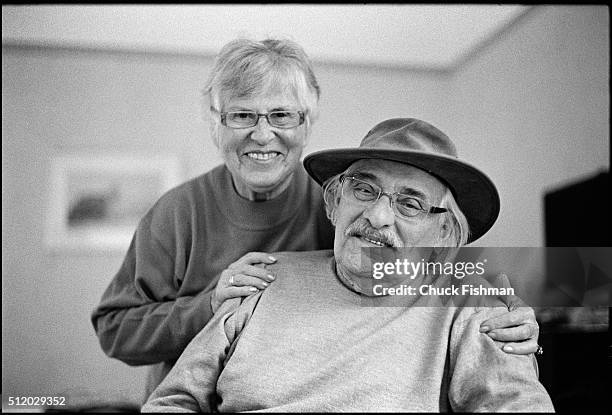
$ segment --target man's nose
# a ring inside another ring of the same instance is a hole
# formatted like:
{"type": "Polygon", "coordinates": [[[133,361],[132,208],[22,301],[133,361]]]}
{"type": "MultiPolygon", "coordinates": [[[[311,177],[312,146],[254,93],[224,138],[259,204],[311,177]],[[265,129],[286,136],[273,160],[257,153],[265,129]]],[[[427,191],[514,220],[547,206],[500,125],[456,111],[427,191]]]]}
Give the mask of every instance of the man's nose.
{"type": "Polygon", "coordinates": [[[251,134],[251,138],[257,143],[262,146],[268,144],[275,136],[275,135],[265,116],[260,116],[257,124],[254,128],[254,130],[251,134]]]}
{"type": "Polygon", "coordinates": [[[388,195],[381,195],[381,197],[364,211],[363,215],[371,224],[375,229],[380,229],[386,226],[392,226],[395,222],[395,214],[390,202],[388,195]]]}

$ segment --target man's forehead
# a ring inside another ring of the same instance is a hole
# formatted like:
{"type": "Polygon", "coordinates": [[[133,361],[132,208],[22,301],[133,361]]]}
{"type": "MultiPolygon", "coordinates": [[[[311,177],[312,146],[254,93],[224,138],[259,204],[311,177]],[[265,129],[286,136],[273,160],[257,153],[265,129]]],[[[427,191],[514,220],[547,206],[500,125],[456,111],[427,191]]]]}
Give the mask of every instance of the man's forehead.
{"type": "Polygon", "coordinates": [[[429,177],[434,178],[430,174],[414,166],[398,162],[386,160],[374,159],[360,159],[355,162],[348,168],[348,172],[353,173],[360,172],[358,173],[368,174],[382,178],[395,178],[400,180],[403,178],[409,179],[415,177],[429,177]]]}
{"type": "Polygon", "coordinates": [[[403,163],[386,160],[372,159],[362,159],[353,163],[346,171],[351,174],[357,174],[365,178],[377,181],[380,184],[386,184],[382,182],[392,182],[397,191],[401,191],[401,189],[416,189],[426,194],[444,190],[444,186],[440,183],[438,179],[425,171],[414,166],[403,163]]]}

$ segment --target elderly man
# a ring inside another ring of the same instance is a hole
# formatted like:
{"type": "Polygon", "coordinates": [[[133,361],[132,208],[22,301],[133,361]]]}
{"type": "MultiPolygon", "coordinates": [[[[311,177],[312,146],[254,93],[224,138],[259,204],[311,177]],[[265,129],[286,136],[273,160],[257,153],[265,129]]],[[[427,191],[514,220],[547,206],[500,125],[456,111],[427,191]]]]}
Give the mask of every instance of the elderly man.
{"type": "MultiPolygon", "coordinates": [[[[416,119],[390,119],[379,124],[366,135],[359,148],[331,150],[312,154],[303,161],[308,172],[319,183],[325,182],[326,209],[335,227],[334,250],[276,254],[278,263],[266,267],[274,271],[278,280],[266,290],[241,300],[235,298],[224,303],[208,325],[194,338],[169,374],[142,408],[143,412],[156,411],[345,411],[553,411],[553,406],[543,386],[538,382],[531,356],[504,354],[491,338],[479,332],[478,327],[485,320],[506,311],[501,301],[472,307],[423,307],[418,296],[410,307],[378,307],[370,289],[372,276],[361,260],[362,248],[458,246],[482,236],[494,224],[500,207],[496,188],[482,172],[458,159],[451,139],[431,125],[416,119]]],[[[433,284],[445,284],[440,277],[433,284]]]]}

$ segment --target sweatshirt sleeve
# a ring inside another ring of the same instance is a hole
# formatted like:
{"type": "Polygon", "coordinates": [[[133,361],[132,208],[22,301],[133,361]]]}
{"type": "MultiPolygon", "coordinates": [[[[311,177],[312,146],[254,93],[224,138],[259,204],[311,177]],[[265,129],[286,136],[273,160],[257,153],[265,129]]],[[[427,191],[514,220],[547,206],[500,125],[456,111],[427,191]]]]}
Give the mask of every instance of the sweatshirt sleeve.
{"type": "Polygon", "coordinates": [[[208,325],[191,341],[164,380],[152,393],[142,408],[140,412],[211,412],[217,410],[217,398],[216,391],[217,381],[228,357],[231,353],[233,344],[238,338],[253,313],[261,294],[258,292],[246,298],[232,298],[223,303],[208,325]]]}
{"type": "Polygon", "coordinates": [[[449,401],[454,412],[555,412],[552,402],[544,387],[538,380],[531,356],[507,354],[487,335],[479,332],[480,324],[487,319],[508,312],[506,307],[485,307],[471,308],[466,307],[460,313],[452,328],[450,344],[450,369],[451,377],[449,391],[449,401]],[[461,320],[462,315],[467,317],[461,320]]]}
{"type": "Polygon", "coordinates": [[[211,281],[203,291],[187,295],[181,294],[180,287],[184,272],[181,256],[189,239],[189,224],[169,204],[167,196],[145,215],[138,226],[122,265],[102,296],[101,302],[92,314],[91,319],[103,351],[110,357],[116,358],[130,365],[142,365],[177,359],[190,340],[202,329],[212,316],[211,295],[217,280],[217,276],[208,277],[211,281]]]}

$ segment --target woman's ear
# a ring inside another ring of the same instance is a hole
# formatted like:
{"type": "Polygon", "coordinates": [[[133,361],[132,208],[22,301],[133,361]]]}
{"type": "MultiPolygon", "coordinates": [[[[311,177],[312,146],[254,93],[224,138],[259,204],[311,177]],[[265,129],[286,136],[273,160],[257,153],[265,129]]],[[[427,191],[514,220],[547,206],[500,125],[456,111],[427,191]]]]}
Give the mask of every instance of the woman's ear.
{"type": "Polygon", "coordinates": [[[202,120],[205,122],[209,122],[209,123],[213,122],[213,117],[214,115],[211,110],[212,101],[210,96],[211,95],[207,93],[203,91],[202,90],[201,97],[201,112],[202,120]]]}
{"type": "Polygon", "coordinates": [[[204,123],[208,124],[209,134],[212,141],[216,148],[219,148],[219,141],[218,132],[220,120],[219,115],[216,111],[214,111],[211,105],[212,101],[209,93],[202,92],[201,99],[201,113],[202,119],[204,123]]]}
{"type": "Polygon", "coordinates": [[[304,149],[310,142],[310,138],[311,140],[313,130],[313,126],[312,121],[311,122],[310,120],[306,122],[305,128],[304,145],[304,149]]]}
{"type": "Polygon", "coordinates": [[[219,146],[219,139],[218,122],[213,119],[210,120],[209,128],[209,132],[211,139],[213,143],[218,150],[219,146]]]}

